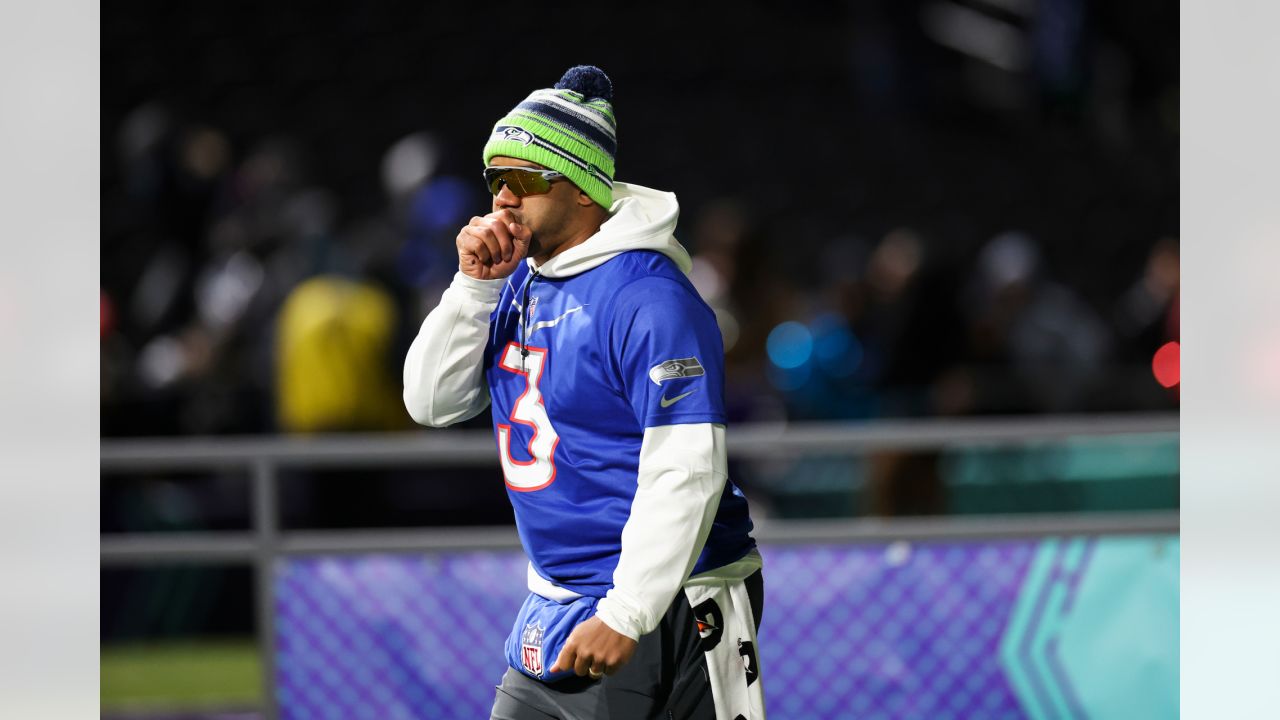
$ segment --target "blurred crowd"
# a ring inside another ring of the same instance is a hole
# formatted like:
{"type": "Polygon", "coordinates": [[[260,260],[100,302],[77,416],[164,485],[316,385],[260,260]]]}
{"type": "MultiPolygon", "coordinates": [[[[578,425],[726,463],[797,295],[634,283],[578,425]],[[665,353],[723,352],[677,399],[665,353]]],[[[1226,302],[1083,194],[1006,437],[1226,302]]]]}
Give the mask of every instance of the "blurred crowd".
{"type": "Polygon", "coordinates": [[[447,176],[434,176],[435,141],[425,132],[406,137],[387,151],[382,170],[386,209],[339,227],[335,194],[310,179],[305,154],[288,138],[263,139],[237,160],[226,135],[208,126],[179,125],[161,104],[142,105],[124,121],[116,146],[126,192],[111,210],[123,231],[103,257],[101,308],[103,434],[199,434],[402,429],[410,425],[400,401],[399,364],[423,311],[422,300],[443,290],[457,265],[452,248],[454,234],[484,199],[472,185],[447,176]]]}
{"type": "MultiPolygon", "coordinates": [[[[201,434],[405,429],[412,426],[400,404],[400,366],[406,347],[457,267],[453,244],[457,229],[489,202],[478,179],[436,173],[439,141],[426,131],[405,136],[387,149],[381,163],[382,211],[340,226],[334,194],[309,177],[306,155],[286,138],[266,139],[239,153],[216,127],[177,123],[161,104],[149,102],[128,115],[115,142],[126,193],[112,212],[123,230],[104,254],[101,304],[103,434],[201,434]]],[[[719,318],[729,363],[730,406],[735,420],[767,420],[1168,408],[1177,398],[1158,386],[1146,367],[1159,347],[1178,338],[1178,243],[1174,237],[1149,238],[1142,265],[1108,304],[1097,306],[1055,275],[1035,237],[1015,229],[1000,232],[960,261],[933,257],[939,242],[906,225],[871,238],[852,235],[827,239],[805,257],[793,258],[784,235],[766,235],[742,198],[719,198],[705,204],[680,229],[695,258],[691,279],[719,318]],[[774,262],[802,266],[788,273],[774,262]]]]}
{"type": "Polygon", "coordinates": [[[1033,236],[1014,230],[999,233],[961,265],[934,261],[918,231],[901,226],[876,239],[845,238],[824,244],[810,274],[796,282],[781,280],[767,291],[741,285],[738,273],[740,240],[733,232],[746,224],[728,216],[738,211],[721,205],[700,225],[692,279],[720,317],[732,373],[729,392],[740,418],[787,420],[1015,413],[1050,413],[1155,409],[1175,406],[1177,397],[1154,381],[1149,366],[1157,349],[1178,338],[1178,245],[1172,237],[1152,243],[1143,267],[1111,304],[1096,308],[1070,286],[1056,280],[1033,236]]]}
{"type": "Polygon", "coordinates": [[[447,66],[483,14],[467,7],[396,5],[307,12],[235,4],[104,17],[103,226],[101,304],[102,432],[104,436],[393,430],[413,427],[399,400],[404,350],[457,267],[453,244],[458,227],[488,208],[478,157],[484,134],[500,113],[573,63],[598,62],[614,77],[620,126],[619,178],[677,192],[684,208],[677,235],[694,256],[693,281],[719,318],[727,353],[732,421],[1168,409],[1177,406],[1177,389],[1151,371],[1156,351],[1178,339],[1177,56],[1149,37],[1176,28],[1177,10],[1142,2],[1142,14],[1066,0],[1033,3],[865,3],[832,17],[795,8],[781,21],[761,5],[705,6],[647,18],[672,39],[670,55],[636,62],[624,37],[597,38],[590,47],[546,47],[513,73],[501,53],[447,66]],[[747,53],[733,38],[772,19],[777,30],[772,53],[747,53]],[[445,110],[435,95],[469,100],[445,110]],[[719,33],[693,31],[714,19],[719,33]]]}

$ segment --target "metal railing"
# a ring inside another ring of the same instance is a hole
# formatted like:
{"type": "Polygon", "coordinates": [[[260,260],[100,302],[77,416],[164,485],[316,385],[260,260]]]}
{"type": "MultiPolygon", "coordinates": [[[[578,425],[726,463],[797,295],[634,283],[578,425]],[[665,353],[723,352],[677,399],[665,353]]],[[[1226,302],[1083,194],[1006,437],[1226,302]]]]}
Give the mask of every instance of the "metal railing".
{"type": "MultiPolygon", "coordinates": [[[[275,693],[274,572],[278,558],[289,555],[382,552],[435,552],[459,549],[512,549],[520,547],[514,527],[447,528],[380,530],[281,531],[278,505],[277,471],[287,467],[352,468],[458,465],[497,467],[493,436],[490,432],[445,430],[387,435],[118,440],[101,443],[101,469],[104,475],[143,471],[183,471],[240,468],[251,470],[251,531],[112,534],[101,537],[100,553],[103,566],[137,566],[178,563],[246,562],[254,564],[258,640],[263,662],[266,718],[278,718],[275,693]]],[[[1177,414],[918,420],[865,423],[806,423],[733,427],[727,437],[730,457],[745,459],[793,457],[816,453],[854,455],[881,450],[925,450],[981,446],[1005,446],[1081,437],[1177,435],[1177,414]]],[[[1178,532],[1178,512],[1096,514],[800,521],[757,521],[754,535],[761,543],[852,542],[1168,532],[1178,532]]]]}

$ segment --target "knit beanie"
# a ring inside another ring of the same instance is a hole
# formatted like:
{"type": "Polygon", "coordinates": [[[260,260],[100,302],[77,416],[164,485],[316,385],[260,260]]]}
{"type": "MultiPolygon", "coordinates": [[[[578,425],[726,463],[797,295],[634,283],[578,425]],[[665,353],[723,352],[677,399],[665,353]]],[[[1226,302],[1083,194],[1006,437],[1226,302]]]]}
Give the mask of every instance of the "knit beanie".
{"type": "Polygon", "coordinates": [[[570,68],[553,88],[536,90],[497,122],[483,151],[486,166],[494,156],[512,157],[540,164],[563,174],[596,202],[607,209],[611,207],[616,148],[616,124],[612,104],[612,85],[606,74],[595,66],[584,65],[570,68]]]}

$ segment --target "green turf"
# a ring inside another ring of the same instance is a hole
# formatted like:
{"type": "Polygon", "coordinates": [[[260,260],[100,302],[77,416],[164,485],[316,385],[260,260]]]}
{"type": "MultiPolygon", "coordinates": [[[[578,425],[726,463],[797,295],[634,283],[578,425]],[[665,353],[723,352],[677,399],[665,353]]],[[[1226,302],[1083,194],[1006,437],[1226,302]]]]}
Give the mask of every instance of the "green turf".
{"type": "Polygon", "coordinates": [[[191,641],[103,647],[100,652],[101,702],[103,709],[150,707],[179,708],[249,706],[259,705],[262,698],[261,665],[257,649],[252,640],[236,641],[191,641]]]}

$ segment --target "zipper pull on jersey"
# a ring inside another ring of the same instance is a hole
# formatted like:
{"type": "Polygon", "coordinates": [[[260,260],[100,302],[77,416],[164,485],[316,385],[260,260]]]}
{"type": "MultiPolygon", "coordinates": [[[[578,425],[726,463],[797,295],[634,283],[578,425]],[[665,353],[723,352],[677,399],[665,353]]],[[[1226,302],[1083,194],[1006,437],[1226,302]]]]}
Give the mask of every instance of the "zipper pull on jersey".
{"type": "Polygon", "coordinates": [[[521,340],[520,344],[521,360],[521,370],[525,371],[524,359],[528,357],[527,338],[527,331],[528,325],[532,320],[532,315],[529,306],[529,297],[531,286],[534,280],[539,277],[539,272],[535,269],[529,274],[523,287],[523,295],[520,308],[521,312],[520,328],[521,340]]]}

